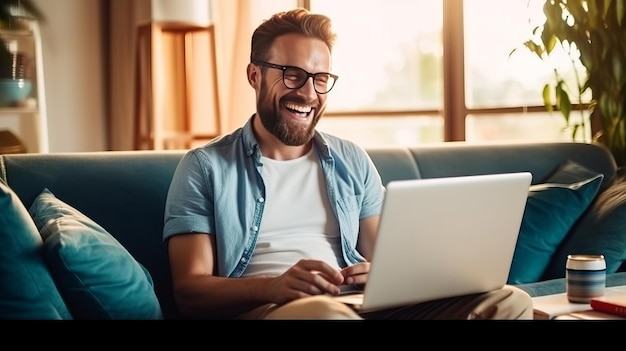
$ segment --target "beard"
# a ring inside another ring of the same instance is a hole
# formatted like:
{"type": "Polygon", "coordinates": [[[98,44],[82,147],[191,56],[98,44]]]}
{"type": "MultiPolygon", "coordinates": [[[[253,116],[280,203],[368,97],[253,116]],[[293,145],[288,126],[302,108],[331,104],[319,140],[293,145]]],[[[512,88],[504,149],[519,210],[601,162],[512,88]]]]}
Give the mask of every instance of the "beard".
{"type": "MultiPolygon", "coordinates": [[[[273,97],[268,94],[269,89],[262,82],[261,92],[257,104],[257,113],[263,125],[269,132],[286,145],[293,146],[300,146],[309,142],[313,137],[315,132],[315,128],[325,109],[325,106],[315,106],[310,113],[314,113],[312,121],[309,125],[305,125],[292,120],[289,118],[283,118],[280,113],[280,101],[274,101],[273,97]]],[[[293,102],[299,104],[306,104],[306,102],[300,99],[292,99],[293,102]]]]}

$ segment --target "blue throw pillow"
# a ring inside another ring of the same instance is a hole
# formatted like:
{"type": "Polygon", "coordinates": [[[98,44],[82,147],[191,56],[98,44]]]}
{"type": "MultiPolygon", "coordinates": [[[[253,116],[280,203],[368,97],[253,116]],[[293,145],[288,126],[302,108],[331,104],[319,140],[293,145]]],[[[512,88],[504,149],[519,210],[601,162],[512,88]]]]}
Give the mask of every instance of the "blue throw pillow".
{"type": "Polygon", "coordinates": [[[0,181],[0,319],[4,320],[31,319],[41,320],[46,319],[72,319],[71,315],[54,283],[53,278],[47,268],[41,255],[42,249],[42,240],[27,210],[19,198],[7,185],[0,181]]]}
{"type": "Polygon", "coordinates": [[[57,198],[48,189],[44,189],[31,206],[30,213],[44,241],[44,258],[50,269],[65,301],[75,319],[162,319],[162,314],[159,302],[154,291],[152,278],[148,272],[117,240],[98,224],[77,210],[57,198]]]}
{"type": "Polygon", "coordinates": [[[567,160],[558,167],[544,182],[548,183],[571,184],[583,181],[593,177],[601,173],[597,172],[589,169],[571,160],[567,160]]]}
{"type": "Polygon", "coordinates": [[[508,284],[522,284],[535,282],[540,280],[551,260],[554,253],[575,223],[588,207],[595,197],[604,178],[603,174],[597,174],[587,179],[569,184],[552,183],[552,179],[563,179],[562,174],[557,174],[545,183],[531,186],[521,225],[520,231],[508,279],[508,284]]]}
{"type": "Polygon", "coordinates": [[[607,267],[607,273],[615,273],[626,260],[626,177],[616,177],[608,188],[598,195],[596,199],[589,209],[583,216],[557,250],[551,263],[544,274],[544,279],[561,278],[565,276],[565,266],[568,254],[604,254],[607,267]]]}

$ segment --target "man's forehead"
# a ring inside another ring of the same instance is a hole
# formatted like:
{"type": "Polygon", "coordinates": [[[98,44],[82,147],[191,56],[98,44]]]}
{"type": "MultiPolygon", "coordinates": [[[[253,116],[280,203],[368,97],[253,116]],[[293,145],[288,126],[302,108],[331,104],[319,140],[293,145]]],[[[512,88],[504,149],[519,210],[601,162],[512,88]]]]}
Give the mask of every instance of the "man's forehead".
{"type": "MultiPolygon", "coordinates": [[[[268,59],[274,63],[289,65],[297,65],[314,66],[308,68],[317,68],[321,66],[329,67],[331,60],[330,52],[325,42],[317,38],[309,37],[299,34],[286,34],[275,38],[268,53],[269,53],[268,59]]],[[[301,67],[306,69],[308,67],[301,67]]]]}

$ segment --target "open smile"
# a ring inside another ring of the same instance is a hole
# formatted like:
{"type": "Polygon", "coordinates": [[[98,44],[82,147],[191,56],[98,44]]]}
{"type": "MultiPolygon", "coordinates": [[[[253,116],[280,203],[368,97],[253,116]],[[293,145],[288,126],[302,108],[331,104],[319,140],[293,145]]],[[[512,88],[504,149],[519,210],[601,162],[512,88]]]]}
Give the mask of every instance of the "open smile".
{"type": "Polygon", "coordinates": [[[285,108],[293,115],[299,118],[308,118],[311,114],[311,113],[314,109],[309,105],[300,105],[292,103],[285,103],[285,108]]]}

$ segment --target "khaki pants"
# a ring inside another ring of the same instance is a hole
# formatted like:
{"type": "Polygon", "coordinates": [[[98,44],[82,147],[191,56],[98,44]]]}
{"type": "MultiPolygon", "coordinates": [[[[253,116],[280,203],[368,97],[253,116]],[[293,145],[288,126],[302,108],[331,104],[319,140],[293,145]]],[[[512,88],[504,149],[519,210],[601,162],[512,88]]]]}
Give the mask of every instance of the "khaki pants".
{"type": "Polygon", "coordinates": [[[336,301],[330,297],[322,295],[303,298],[282,305],[270,304],[264,305],[241,315],[239,319],[502,319],[533,319],[533,307],[531,297],[521,289],[508,285],[501,289],[485,293],[442,299],[423,303],[359,314],[345,304],[336,301]]]}

